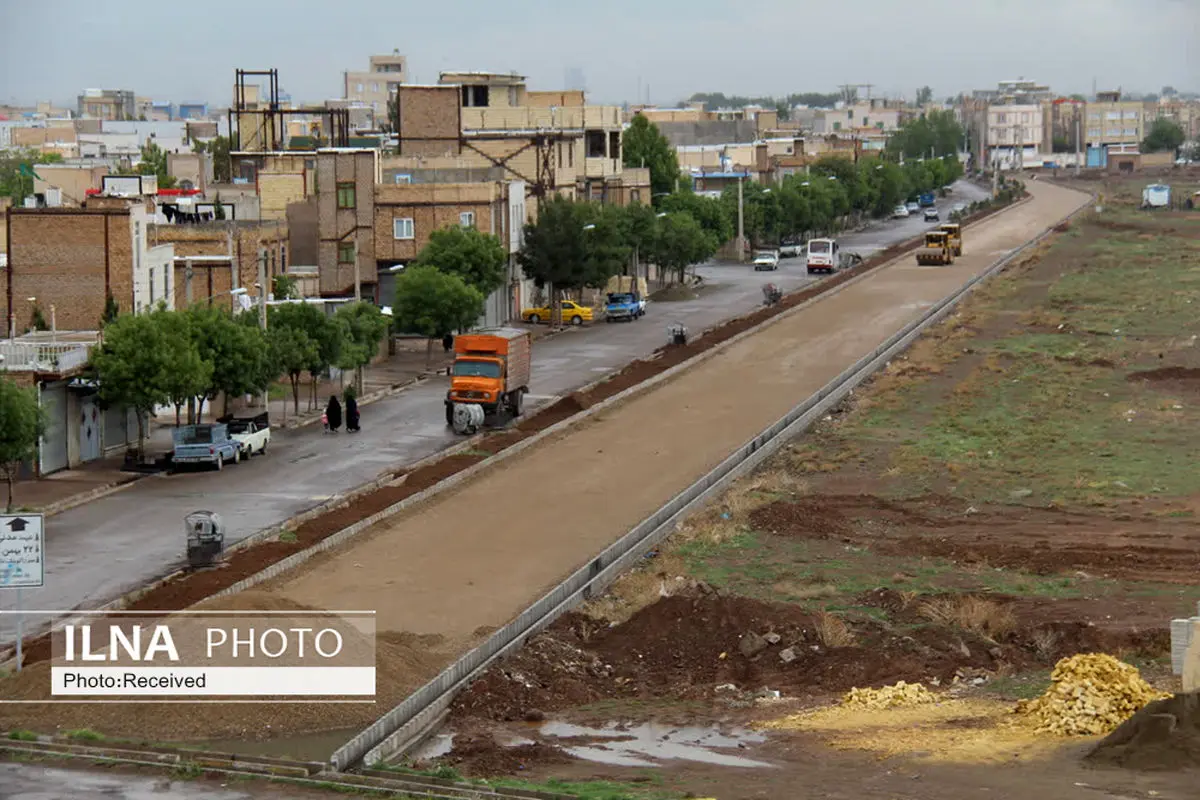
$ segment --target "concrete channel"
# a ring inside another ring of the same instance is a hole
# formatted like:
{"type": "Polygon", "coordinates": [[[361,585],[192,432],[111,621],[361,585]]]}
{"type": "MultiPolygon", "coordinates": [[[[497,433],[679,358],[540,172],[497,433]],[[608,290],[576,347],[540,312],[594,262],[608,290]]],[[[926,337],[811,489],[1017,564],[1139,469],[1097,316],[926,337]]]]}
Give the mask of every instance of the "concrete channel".
{"type": "MultiPolygon", "coordinates": [[[[733,453],[704,477],[679,494],[518,616],[335,752],[329,763],[334,770],[347,770],[361,763],[372,765],[385,763],[413,749],[442,722],[454,697],[495,660],[523,645],[526,639],[554,621],[558,616],[601,591],[673,530],[677,522],[750,470],[848,395],[853,389],[910,345],[923,331],[949,314],[977,285],[1003,269],[1089,205],[1091,200],[1082,200],[1079,208],[1045,228],[1039,235],[1009,253],[942,300],[733,453]]],[[[675,369],[690,367],[693,363],[806,308],[804,303],[720,345],[675,369]]],[[[872,275],[874,269],[813,299],[823,299],[872,275]]],[[[596,412],[624,398],[618,395],[588,411],[596,412]]],[[[676,370],[670,370],[655,378],[665,379],[676,370]]]]}

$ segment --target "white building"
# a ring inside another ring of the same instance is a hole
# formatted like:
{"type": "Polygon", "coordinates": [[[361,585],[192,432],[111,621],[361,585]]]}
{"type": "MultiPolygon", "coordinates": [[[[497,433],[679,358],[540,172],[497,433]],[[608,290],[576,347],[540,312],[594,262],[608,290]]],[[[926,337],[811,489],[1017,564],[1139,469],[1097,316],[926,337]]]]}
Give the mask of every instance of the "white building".
{"type": "Polygon", "coordinates": [[[1005,104],[988,106],[987,127],[988,163],[1003,168],[1019,168],[1023,165],[1037,162],[1043,150],[1044,141],[1043,110],[1041,104],[1005,104]]]}

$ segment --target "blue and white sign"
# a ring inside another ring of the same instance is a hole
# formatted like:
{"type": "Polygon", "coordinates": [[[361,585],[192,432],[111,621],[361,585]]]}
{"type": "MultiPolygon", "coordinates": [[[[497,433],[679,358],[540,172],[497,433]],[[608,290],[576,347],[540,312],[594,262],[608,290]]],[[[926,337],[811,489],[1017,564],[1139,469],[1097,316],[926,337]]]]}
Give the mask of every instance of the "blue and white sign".
{"type": "Polygon", "coordinates": [[[18,588],[41,587],[44,583],[44,517],[40,514],[10,514],[0,516],[0,588],[18,588]]]}

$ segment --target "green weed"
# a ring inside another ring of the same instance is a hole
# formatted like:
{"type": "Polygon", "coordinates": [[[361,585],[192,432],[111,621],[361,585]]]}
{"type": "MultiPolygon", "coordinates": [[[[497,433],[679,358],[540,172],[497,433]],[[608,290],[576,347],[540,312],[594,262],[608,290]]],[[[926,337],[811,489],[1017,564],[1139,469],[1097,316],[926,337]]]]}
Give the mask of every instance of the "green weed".
{"type": "Polygon", "coordinates": [[[12,730],[7,735],[7,739],[18,741],[37,741],[40,737],[34,732],[26,730],[12,730]]]}
{"type": "Polygon", "coordinates": [[[77,741],[102,741],[105,737],[100,733],[90,729],[80,729],[70,730],[65,733],[66,738],[77,741]]]}

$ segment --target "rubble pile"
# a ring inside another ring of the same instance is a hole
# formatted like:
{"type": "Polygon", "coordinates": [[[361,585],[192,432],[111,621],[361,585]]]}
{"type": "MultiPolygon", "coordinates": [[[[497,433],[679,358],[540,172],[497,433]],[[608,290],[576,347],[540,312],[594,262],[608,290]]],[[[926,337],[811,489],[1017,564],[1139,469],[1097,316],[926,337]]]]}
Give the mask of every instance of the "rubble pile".
{"type": "Polygon", "coordinates": [[[1143,679],[1136,668],[1106,654],[1079,654],[1059,661],[1051,674],[1052,684],[1041,697],[1018,702],[1015,713],[1030,717],[1038,732],[1064,736],[1108,734],[1149,703],[1169,696],[1154,689],[1143,679]]]}
{"type": "Polygon", "coordinates": [[[896,684],[875,689],[869,688],[853,688],[842,697],[841,704],[845,707],[873,710],[881,710],[936,702],[937,697],[921,684],[912,684],[901,681],[896,684]]]}

